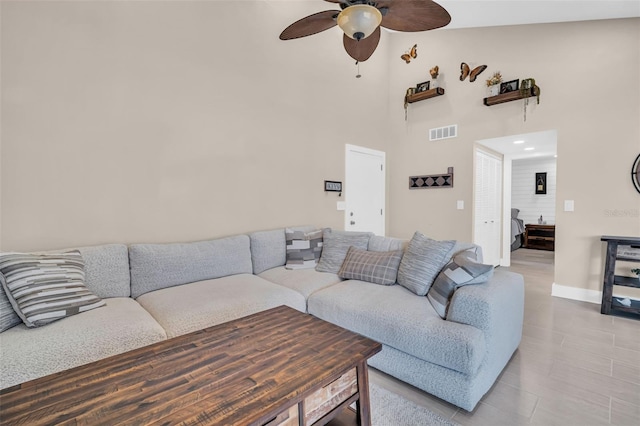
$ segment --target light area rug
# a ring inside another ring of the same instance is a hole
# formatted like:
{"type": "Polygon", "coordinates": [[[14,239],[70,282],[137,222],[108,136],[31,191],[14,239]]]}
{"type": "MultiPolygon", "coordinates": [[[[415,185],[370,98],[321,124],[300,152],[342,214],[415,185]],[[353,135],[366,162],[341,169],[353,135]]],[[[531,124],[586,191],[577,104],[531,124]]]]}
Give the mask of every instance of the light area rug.
{"type": "Polygon", "coordinates": [[[377,385],[370,383],[370,398],[372,422],[372,426],[459,426],[458,424],[447,419],[435,413],[377,385]]]}

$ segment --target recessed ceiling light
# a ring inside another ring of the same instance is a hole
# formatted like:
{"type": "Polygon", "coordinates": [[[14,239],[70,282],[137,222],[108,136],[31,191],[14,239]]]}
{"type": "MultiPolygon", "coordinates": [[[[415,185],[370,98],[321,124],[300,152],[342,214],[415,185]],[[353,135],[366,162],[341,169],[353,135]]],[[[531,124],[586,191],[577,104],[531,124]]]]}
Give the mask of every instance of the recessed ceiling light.
{"type": "Polygon", "coordinates": [[[526,142],[523,140],[517,140],[512,143],[517,144],[522,144],[526,142]]]}
{"type": "Polygon", "coordinates": [[[531,151],[535,149],[534,147],[527,147],[523,149],[526,151],[531,151]]]}

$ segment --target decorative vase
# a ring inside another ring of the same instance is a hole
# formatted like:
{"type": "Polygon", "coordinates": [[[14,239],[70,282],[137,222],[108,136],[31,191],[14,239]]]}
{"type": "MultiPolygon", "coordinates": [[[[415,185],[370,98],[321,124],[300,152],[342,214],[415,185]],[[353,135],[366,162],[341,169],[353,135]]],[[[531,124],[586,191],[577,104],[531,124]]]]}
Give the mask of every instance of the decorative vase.
{"type": "Polygon", "coordinates": [[[439,85],[439,84],[437,79],[432,79],[431,82],[431,87],[429,88],[434,89],[440,86],[439,85]]]}
{"type": "Polygon", "coordinates": [[[490,85],[492,86],[488,86],[488,95],[489,97],[498,95],[499,93],[500,86],[498,85],[490,85]]]}

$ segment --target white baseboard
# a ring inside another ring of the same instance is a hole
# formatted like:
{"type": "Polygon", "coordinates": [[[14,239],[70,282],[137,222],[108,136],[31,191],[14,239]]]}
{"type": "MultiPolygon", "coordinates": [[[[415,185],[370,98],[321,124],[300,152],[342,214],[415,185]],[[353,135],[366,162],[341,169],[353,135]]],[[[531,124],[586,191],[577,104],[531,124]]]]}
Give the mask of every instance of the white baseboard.
{"type": "Polygon", "coordinates": [[[602,300],[602,291],[591,290],[561,285],[554,283],[552,285],[552,296],[587,302],[597,304],[601,304],[602,300]]]}

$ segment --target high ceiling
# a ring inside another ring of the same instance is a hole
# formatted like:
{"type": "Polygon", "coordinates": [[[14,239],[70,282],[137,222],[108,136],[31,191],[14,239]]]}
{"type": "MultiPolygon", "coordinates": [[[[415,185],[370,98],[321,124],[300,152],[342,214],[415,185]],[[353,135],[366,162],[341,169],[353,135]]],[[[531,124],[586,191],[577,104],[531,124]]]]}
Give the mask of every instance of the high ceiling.
{"type": "Polygon", "coordinates": [[[512,25],[608,19],[640,17],[640,0],[435,0],[451,14],[452,20],[446,29],[512,25]]]}
{"type": "MultiPolygon", "coordinates": [[[[450,13],[453,21],[443,29],[449,29],[547,23],[596,20],[640,17],[640,0],[434,0],[450,13]]],[[[281,5],[294,2],[307,8],[310,14],[324,10],[333,9],[339,10],[338,5],[319,0],[260,0],[269,3],[281,5]]],[[[226,0],[203,0],[207,1],[228,1],[226,0]]]]}

